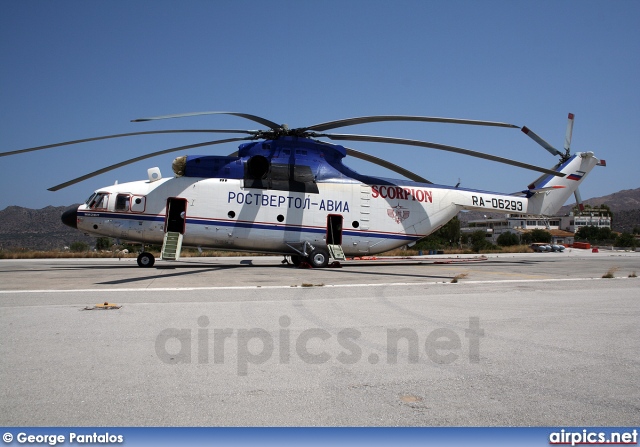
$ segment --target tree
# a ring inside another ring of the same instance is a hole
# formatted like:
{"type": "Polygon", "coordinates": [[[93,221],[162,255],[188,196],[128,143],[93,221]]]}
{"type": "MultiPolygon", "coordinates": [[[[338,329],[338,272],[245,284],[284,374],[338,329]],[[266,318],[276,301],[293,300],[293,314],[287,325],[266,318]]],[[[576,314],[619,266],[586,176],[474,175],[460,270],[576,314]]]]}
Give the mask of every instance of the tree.
{"type": "Polygon", "coordinates": [[[588,241],[592,243],[609,240],[613,239],[613,235],[611,229],[608,227],[582,226],[575,234],[575,238],[588,241]]]}
{"type": "Polygon", "coordinates": [[[437,231],[426,237],[417,243],[415,248],[419,250],[443,248],[453,246],[457,244],[460,237],[460,222],[457,216],[456,216],[437,231]]]}
{"type": "Polygon", "coordinates": [[[503,232],[498,236],[497,240],[497,244],[501,246],[510,246],[517,245],[520,243],[519,238],[515,233],[509,232],[503,232]]]}
{"type": "Polygon", "coordinates": [[[70,251],[75,252],[80,252],[87,251],[89,250],[89,246],[87,243],[78,241],[70,244],[70,251]]]}
{"type": "Polygon", "coordinates": [[[611,228],[607,227],[601,227],[600,229],[599,227],[599,232],[598,237],[599,235],[599,240],[603,241],[612,239],[614,236],[613,232],[612,232],[611,228]]]}
{"type": "Polygon", "coordinates": [[[590,241],[596,239],[598,232],[598,227],[592,226],[583,226],[578,229],[575,233],[575,238],[577,239],[590,241]]]}
{"type": "Polygon", "coordinates": [[[629,247],[634,248],[638,245],[635,238],[632,234],[625,232],[616,237],[614,244],[618,247],[629,247]]]}
{"type": "Polygon", "coordinates": [[[96,249],[99,250],[108,250],[112,247],[112,242],[111,238],[105,237],[98,237],[96,241],[96,249]]]}
{"type": "Polygon", "coordinates": [[[475,252],[479,252],[483,250],[491,247],[491,245],[486,239],[486,231],[482,230],[472,232],[469,238],[471,242],[472,248],[475,252]]]}
{"type": "Polygon", "coordinates": [[[552,239],[552,237],[551,233],[545,230],[539,229],[535,229],[530,232],[531,238],[531,242],[535,242],[550,243],[552,239]]]}

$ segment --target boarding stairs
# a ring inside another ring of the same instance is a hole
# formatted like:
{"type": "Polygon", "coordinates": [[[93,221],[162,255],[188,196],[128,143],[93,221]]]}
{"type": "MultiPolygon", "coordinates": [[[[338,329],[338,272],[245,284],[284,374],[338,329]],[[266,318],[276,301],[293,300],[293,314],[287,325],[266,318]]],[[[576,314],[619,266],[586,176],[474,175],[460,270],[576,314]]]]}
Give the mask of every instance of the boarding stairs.
{"type": "Polygon", "coordinates": [[[329,251],[330,255],[330,257],[337,261],[345,261],[346,259],[342,248],[341,245],[333,244],[328,244],[327,247],[329,251]]]}
{"type": "Polygon", "coordinates": [[[183,234],[176,232],[166,232],[164,236],[163,244],[161,254],[161,260],[178,260],[180,257],[181,247],[182,249],[183,234]]]}

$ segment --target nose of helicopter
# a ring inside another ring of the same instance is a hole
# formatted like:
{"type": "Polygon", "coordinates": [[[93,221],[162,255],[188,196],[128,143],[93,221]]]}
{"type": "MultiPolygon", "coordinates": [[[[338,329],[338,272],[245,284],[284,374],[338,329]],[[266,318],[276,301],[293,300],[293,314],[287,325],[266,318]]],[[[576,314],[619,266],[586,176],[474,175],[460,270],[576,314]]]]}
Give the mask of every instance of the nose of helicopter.
{"type": "Polygon", "coordinates": [[[77,206],[73,205],[66,209],[63,213],[61,217],[62,222],[66,225],[75,229],[77,229],[77,206]]]}

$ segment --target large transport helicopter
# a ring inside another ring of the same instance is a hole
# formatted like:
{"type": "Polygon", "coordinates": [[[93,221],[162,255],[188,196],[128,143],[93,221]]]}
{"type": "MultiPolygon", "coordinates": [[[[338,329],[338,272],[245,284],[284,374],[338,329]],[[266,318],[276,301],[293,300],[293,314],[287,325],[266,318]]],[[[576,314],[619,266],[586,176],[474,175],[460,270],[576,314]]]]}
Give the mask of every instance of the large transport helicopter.
{"type": "Polygon", "coordinates": [[[334,121],[293,129],[254,115],[232,112],[200,112],[138,119],[134,122],[203,115],[233,115],[265,125],[268,130],[247,130],[225,129],[144,131],[90,138],[0,153],[4,156],[105,139],[163,133],[234,133],[248,136],[217,140],[162,150],[121,162],[50,188],[55,191],[119,167],[162,154],[201,147],[243,141],[237,151],[228,156],[192,155],[177,157],[173,163],[174,178],[163,178],[158,168],[149,168],[147,180],[112,185],[96,190],[83,205],[68,208],[61,217],[64,223],[85,233],[142,243],[143,249],[137,260],[141,268],[154,266],[154,255],[144,251],[144,244],[162,244],[162,260],[177,260],[184,246],[281,254],[290,257],[295,266],[304,261],[315,267],[326,267],[331,259],[341,260],[348,256],[372,255],[413,243],[439,229],[462,210],[481,210],[530,215],[549,216],[555,214],[573,193],[581,203],[576,189],[595,165],[605,165],[590,152],[570,154],[573,115],[569,114],[564,153],[559,151],[526,127],[521,130],[561,160],[549,169],[466,149],[423,141],[379,136],[329,133],[325,131],[358,124],[388,121],[412,121],[520,128],[506,123],[460,119],[393,115],[360,117],[334,121]],[[429,148],[464,154],[541,172],[541,176],[517,193],[509,194],[438,185],[397,165],[347,147],[322,141],[318,138],[340,141],[380,142],[429,148]],[[348,156],[375,163],[402,175],[409,180],[382,178],[356,173],[342,162],[348,156]]]}

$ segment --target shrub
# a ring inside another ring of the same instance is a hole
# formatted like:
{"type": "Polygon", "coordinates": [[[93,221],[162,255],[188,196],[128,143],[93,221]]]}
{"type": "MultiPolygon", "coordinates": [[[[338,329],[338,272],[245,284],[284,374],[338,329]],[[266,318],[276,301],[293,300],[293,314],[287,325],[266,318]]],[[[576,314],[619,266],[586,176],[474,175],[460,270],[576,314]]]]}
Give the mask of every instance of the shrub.
{"type": "Polygon", "coordinates": [[[615,246],[620,247],[628,247],[635,248],[637,244],[635,237],[631,234],[625,232],[616,237],[614,244],[615,246]]]}
{"type": "Polygon", "coordinates": [[[87,251],[89,250],[89,246],[87,243],[78,241],[79,242],[74,242],[70,244],[70,251],[75,252],[82,252],[87,251]]]}
{"type": "Polygon", "coordinates": [[[98,237],[96,241],[96,249],[99,250],[107,250],[111,249],[112,243],[112,242],[111,238],[107,237],[98,237]]]}
{"type": "Polygon", "coordinates": [[[473,251],[478,252],[493,247],[486,239],[486,231],[482,230],[472,232],[469,237],[473,251]]]}
{"type": "Polygon", "coordinates": [[[521,242],[519,242],[519,238],[515,233],[509,232],[505,232],[501,234],[500,234],[497,239],[497,244],[501,246],[512,246],[517,245],[521,242]]]}

